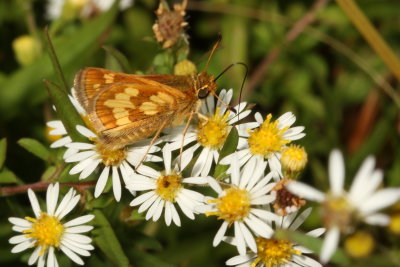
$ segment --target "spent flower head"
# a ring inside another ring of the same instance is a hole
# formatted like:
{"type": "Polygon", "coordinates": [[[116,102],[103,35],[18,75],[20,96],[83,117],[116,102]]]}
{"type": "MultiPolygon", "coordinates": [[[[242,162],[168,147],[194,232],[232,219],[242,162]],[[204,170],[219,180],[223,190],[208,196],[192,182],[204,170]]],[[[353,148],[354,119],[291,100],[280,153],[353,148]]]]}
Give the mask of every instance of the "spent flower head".
{"type": "Polygon", "coordinates": [[[155,35],[157,42],[163,43],[163,48],[168,48],[174,45],[181,39],[185,39],[184,28],[188,25],[184,17],[186,13],[185,11],[187,3],[187,0],[183,0],[181,4],[175,4],[173,10],[170,10],[168,6],[165,6],[165,2],[161,1],[157,10],[156,9],[157,20],[153,27],[153,31],[155,35]]]}

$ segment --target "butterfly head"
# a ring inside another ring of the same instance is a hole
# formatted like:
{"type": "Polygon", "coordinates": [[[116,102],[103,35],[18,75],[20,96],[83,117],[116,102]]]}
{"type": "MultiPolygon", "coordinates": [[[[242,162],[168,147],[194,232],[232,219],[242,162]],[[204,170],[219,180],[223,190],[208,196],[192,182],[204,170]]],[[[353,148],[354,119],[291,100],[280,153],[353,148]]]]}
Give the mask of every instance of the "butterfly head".
{"type": "Polygon", "coordinates": [[[207,73],[208,72],[203,71],[197,75],[196,82],[196,93],[198,98],[200,99],[204,99],[210,94],[216,95],[215,94],[216,89],[217,91],[217,86],[215,82],[214,76],[207,73]]]}

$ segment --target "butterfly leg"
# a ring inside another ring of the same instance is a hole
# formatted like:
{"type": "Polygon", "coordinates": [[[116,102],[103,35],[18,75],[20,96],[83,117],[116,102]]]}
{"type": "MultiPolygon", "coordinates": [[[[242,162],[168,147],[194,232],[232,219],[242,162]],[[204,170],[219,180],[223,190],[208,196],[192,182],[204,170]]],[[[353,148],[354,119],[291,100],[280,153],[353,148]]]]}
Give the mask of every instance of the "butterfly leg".
{"type": "Polygon", "coordinates": [[[145,153],[139,163],[136,167],[136,169],[138,169],[145,159],[151,148],[154,144],[158,137],[160,136],[161,132],[164,128],[167,122],[168,121],[164,121],[157,131],[154,136],[151,140],[149,145],[145,153]]]}
{"type": "Polygon", "coordinates": [[[183,130],[182,137],[182,141],[180,149],[179,159],[179,163],[178,165],[182,171],[181,161],[183,152],[184,143],[184,139],[190,125],[191,120],[193,119],[194,111],[192,111],[189,116],[186,124],[184,129],[183,130]]]}

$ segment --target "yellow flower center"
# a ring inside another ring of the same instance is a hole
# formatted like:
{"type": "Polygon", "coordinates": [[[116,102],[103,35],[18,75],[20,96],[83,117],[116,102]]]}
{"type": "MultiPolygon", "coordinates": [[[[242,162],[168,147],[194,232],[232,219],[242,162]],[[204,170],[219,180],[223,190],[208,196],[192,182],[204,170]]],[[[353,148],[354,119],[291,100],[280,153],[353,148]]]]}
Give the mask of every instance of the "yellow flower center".
{"type": "Polygon", "coordinates": [[[392,214],[389,226],[389,230],[393,233],[397,234],[398,236],[400,233],[400,213],[397,213],[393,215],[392,214]]]}
{"type": "Polygon", "coordinates": [[[250,148],[250,152],[255,155],[261,155],[265,158],[269,157],[271,153],[277,152],[281,151],[284,145],[290,143],[290,140],[285,140],[282,136],[289,127],[285,127],[281,129],[278,128],[278,120],[270,122],[273,115],[269,114],[264,122],[260,126],[259,128],[251,132],[248,139],[248,143],[250,148]]]}
{"type": "Polygon", "coordinates": [[[182,186],[181,182],[182,176],[179,174],[172,173],[174,174],[167,175],[163,175],[158,178],[156,184],[157,186],[155,192],[162,198],[167,201],[171,202],[175,202],[175,199],[177,195],[183,186],[182,186]]]}
{"type": "Polygon", "coordinates": [[[322,210],[323,214],[323,218],[326,228],[330,228],[334,226],[339,227],[341,231],[345,233],[350,230],[350,226],[352,222],[355,217],[354,208],[350,204],[345,196],[335,196],[328,194],[327,200],[323,204],[323,208],[322,210]]]}
{"type": "Polygon", "coordinates": [[[245,190],[240,189],[233,187],[225,190],[225,195],[221,197],[214,200],[210,200],[209,203],[216,203],[217,211],[213,212],[206,213],[207,216],[214,215],[218,216],[218,219],[222,219],[229,222],[231,224],[236,221],[241,221],[248,216],[251,206],[249,193],[245,190]]]}
{"type": "Polygon", "coordinates": [[[293,244],[288,240],[281,240],[269,239],[257,237],[256,241],[257,245],[257,258],[252,262],[251,267],[257,266],[261,261],[265,266],[270,267],[278,266],[290,262],[293,254],[301,255],[301,251],[293,249],[293,244]]]}
{"type": "Polygon", "coordinates": [[[31,228],[27,230],[23,231],[23,232],[27,238],[32,238],[36,240],[33,246],[41,246],[42,248],[40,255],[42,255],[48,247],[52,246],[58,248],[60,245],[61,239],[64,232],[64,227],[58,219],[54,216],[50,216],[46,213],[42,212],[39,218],[35,219],[30,217],[25,217],[25,219],[33,223],[31,228]]]}
{"type": "Polygon", "coordinates": [[[222,147],[229,133],[229,126],[228,121],[229,111],[225,112],[223,116],[220,113],[220,109],[221,108],[217,107],[215,113],[211,116],[205,121],[199,123],[198,128],[197,135],[197,139],[200,144],[205,147],[209,147],[214,149],[218,149],[222,147]]]}
{"type": "Polygon", "coordinates": [[[368,233],[363,231],[357,231],[356,233],[346,239],[344,245],[345,249],[348,254],[354,258],[362,258],[367,256],[370,255],[375,245],[373,237],[368,233]]]}
{"type": "Polygon", "coordinates": [[[300,171],[303,170],[307,162],[307,154],[304,148],[300,146],[296,145],[289,145],[288,147],[284,149],[282,153],[281,160],[282,166],[285,172],[291,173],[295,173],[300,171]]]}
{"type": "Polygon", "coordinates": [[[62,135],[52,135],[51,136],[50,131],[54,130],[54,128],[47,126],[46,125],[46,129],[45,132],[47,140],[51,141],[49,142],[54,142],[62,138],[62,135]]]}
{"type": "Polygon", "coordinates": [[[96,145],[95,149],[98,153],[100,158],[101,158],[103,163],[107,166],[119,166],[123,160],[125,160],[127,156],[126,154],[126,150],[125,146],[124,148],[112,150],[105,146],[100,142],[95,141],[96,145]]]}

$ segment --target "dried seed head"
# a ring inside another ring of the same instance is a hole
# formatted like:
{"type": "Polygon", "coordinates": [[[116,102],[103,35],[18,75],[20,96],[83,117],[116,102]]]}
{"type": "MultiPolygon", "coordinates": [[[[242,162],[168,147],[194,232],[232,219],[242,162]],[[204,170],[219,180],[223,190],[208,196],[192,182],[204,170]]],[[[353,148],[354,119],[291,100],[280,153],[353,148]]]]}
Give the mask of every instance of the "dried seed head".
{"type": "Polygon", "coordinates": [[[153,31],[154,31],[157,42],[163,43],[163,49],[168,48],[172,46],[177,43],[179,39],[185,36],[184,31],[184,27],[188,25],[188,24],[184,19],[187,0],[183,0],[182,4],[175,4],[173,10],[169,10],[169,8],[165,7],[163,3],[161,3],[156,11],[157,18],[156,22],[153,26],[153,31]]]}

